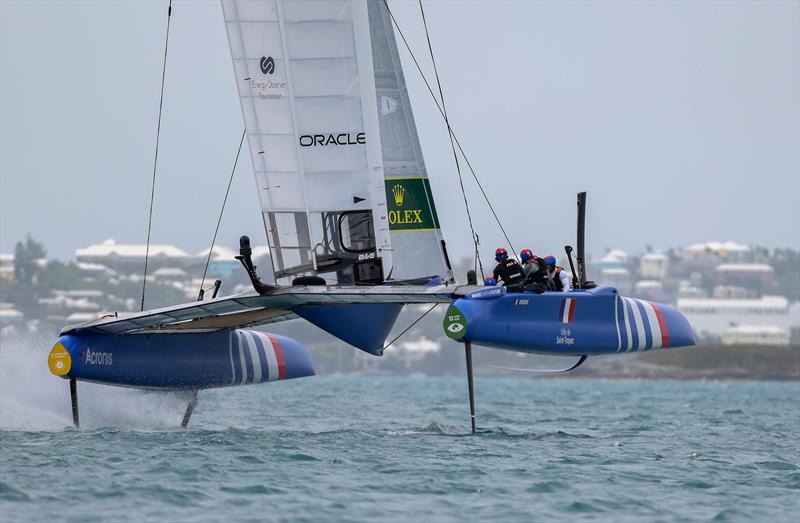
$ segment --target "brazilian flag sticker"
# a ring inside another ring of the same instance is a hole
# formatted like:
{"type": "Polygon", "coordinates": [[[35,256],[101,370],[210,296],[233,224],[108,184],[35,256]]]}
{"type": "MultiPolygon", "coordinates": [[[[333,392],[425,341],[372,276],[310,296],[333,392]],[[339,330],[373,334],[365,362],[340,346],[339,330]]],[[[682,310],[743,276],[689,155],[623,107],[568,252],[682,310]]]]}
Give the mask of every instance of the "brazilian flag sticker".
{"type": "Polygon", "coordinates": [[[443,325],[446,335],[452,339],[459,340],[466,334],[467,326],[466,319],[461,311],[452,304],[447,311],[444,318],[443,325]]]}

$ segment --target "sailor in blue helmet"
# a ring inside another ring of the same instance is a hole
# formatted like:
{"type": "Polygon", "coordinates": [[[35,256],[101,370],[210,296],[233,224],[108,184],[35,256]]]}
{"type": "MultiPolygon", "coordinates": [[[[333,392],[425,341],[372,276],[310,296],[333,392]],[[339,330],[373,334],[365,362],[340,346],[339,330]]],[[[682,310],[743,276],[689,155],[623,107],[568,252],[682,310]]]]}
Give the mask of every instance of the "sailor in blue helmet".
{"type": "Polygon", "coordinates": [[[506,248],[501,248],[496,249],[495,256],[497,263],[493,272],[493,278],[498,281],[502,281],[509,291],[522,291],[522,285],[524,278],[523,270],[519,263],[514,259],[509,259],[506,248]]]}
{"type": "Polygon", "coordinates": [[[546,266],[546,282],[547,290],[550,291],[566,292],[572,289],[566,271],[561,267],[556,265],[556,260],[554,256],[548,256],[544,258],[546,266]]]}
{"type": "Polygon", "coordinates": [[[532,292],[541,293],[546,290],[546,284],[547,274],[546,265],[543,259],[535,254],[529,249],[523,249],[520,253],[520,260],[522,261],[524,276],[524,290],[532,292]]]}

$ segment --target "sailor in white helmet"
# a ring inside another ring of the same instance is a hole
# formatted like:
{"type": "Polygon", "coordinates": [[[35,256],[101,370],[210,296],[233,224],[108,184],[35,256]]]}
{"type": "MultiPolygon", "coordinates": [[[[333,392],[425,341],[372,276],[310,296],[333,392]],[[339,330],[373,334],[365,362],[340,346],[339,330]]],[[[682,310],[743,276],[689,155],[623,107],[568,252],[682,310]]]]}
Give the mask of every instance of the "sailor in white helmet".
{"type": "Polygon", "coordinates": [[[569,278],[563,268],[556,266],[556,260],[554,256],[548,256],[544,259],[547,269],[546,273],[547,279],[546,283],[548,291],[567,292],[571,290],[569,278]]]}

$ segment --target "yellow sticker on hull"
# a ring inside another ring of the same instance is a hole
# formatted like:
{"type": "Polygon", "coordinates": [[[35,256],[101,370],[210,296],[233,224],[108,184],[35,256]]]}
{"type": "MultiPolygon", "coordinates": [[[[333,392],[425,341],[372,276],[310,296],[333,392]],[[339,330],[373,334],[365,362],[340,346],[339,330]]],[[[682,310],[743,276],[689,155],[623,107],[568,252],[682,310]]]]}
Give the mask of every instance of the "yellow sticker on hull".
{"type": "Polygon", "coordinates": [[[71,358],[66,348],[61,343],[57,343],[50,352],[48,358],[48,365],[51,372],[52,373],[57,376],[63,376],[69,373],[71,366],[71,358]]]}

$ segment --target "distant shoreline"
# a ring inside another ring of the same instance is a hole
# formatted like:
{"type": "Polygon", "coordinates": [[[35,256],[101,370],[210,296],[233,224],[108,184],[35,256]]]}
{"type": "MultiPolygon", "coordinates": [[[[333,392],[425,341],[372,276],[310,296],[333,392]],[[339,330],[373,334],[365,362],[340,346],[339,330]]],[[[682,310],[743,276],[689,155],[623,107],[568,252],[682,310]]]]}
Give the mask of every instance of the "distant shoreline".
{"type": "Polygon", "coordinates": [[[634,355],[628,358],[595,359],[595,367],[589,364],[569,375],[557,376],[561,378],[574,379],[594,378],[676,380],[685,381],[711,380],[720,381],[800,381],[800,345],[788,346],[703,346],[685,349],[659,350],[634,355]]]}

